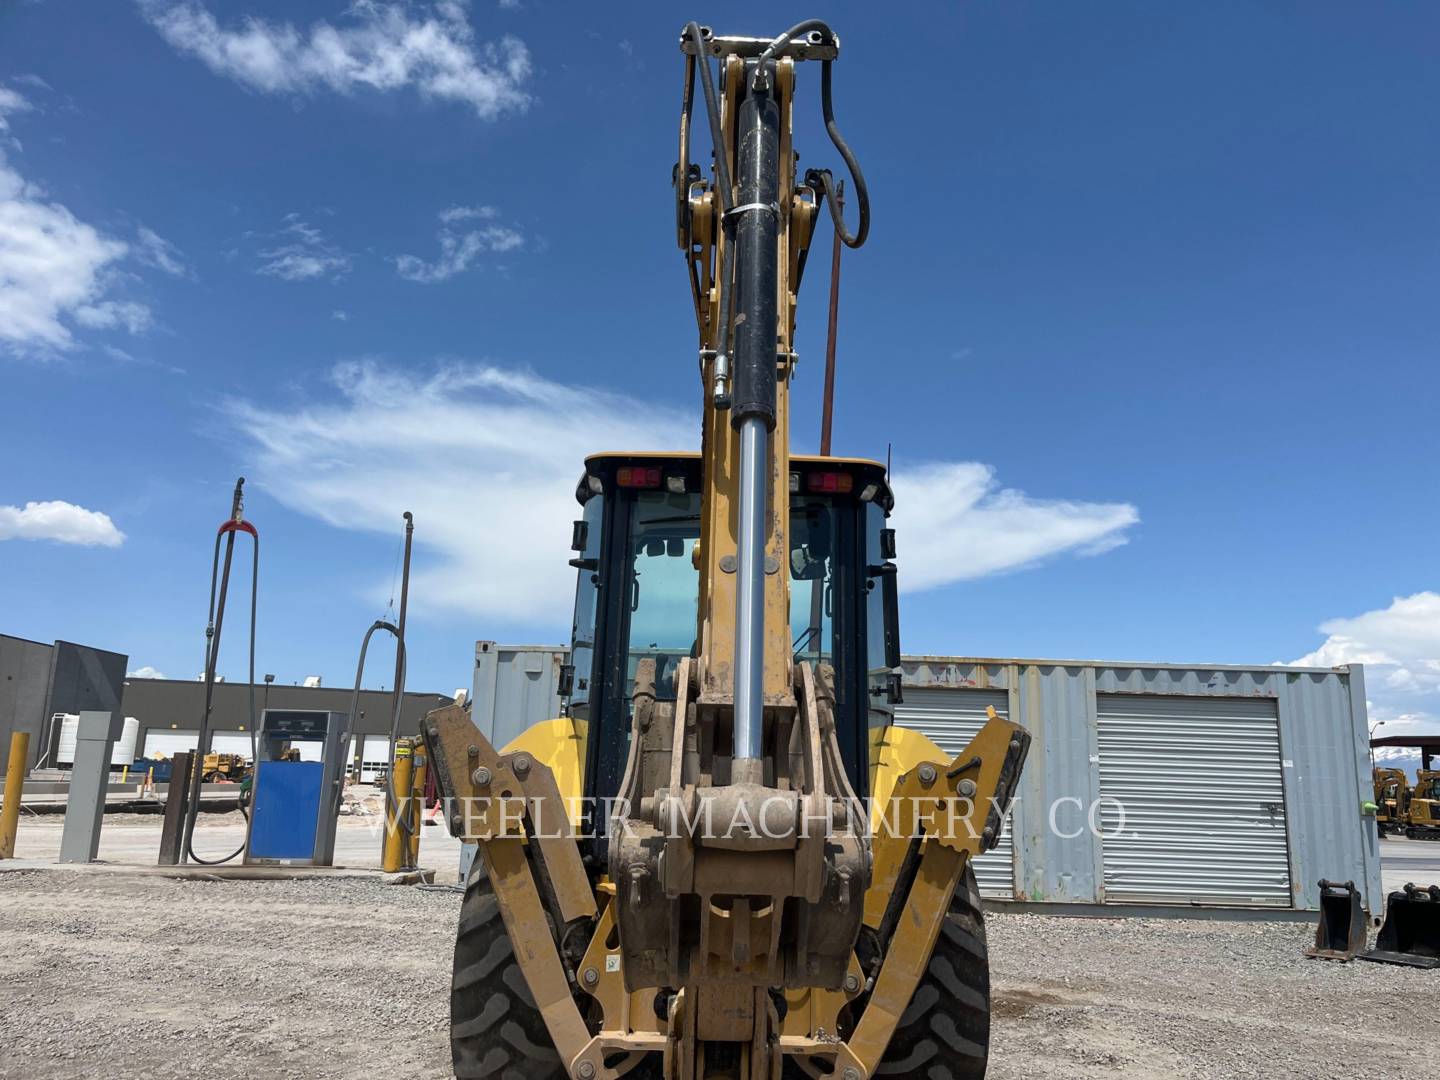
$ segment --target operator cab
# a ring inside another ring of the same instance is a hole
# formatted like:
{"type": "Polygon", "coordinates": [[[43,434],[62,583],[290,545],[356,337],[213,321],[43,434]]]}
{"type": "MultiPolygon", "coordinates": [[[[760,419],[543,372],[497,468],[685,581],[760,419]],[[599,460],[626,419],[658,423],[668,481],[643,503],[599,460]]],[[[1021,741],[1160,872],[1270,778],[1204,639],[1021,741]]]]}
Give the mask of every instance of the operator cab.
{"type": "MultiPolygon", "coordinates": [[[[575,495],[584,508],[572,539],[578,576],[572,636],[570,714],[587,723],[585,795],[597,801],[613,797],[619,789],[631,730],[631,698],[637,663],[644,657],[656,659],[658,697],[674,700],[678,660],[696,655],[702,491],[699,453],[603,454],[589,457],[575,495]]],[[[870,728],[889,722],[889,707],[898,697],[899,654],[893,532],[885,524],[894,502],[882,465],[869,460],[798,456],[790,458],[790,633],[795,660],[831,664],[835,671],[837,737],[847,773],[857,795],[863,798],[869,789],[870,728]]]]}

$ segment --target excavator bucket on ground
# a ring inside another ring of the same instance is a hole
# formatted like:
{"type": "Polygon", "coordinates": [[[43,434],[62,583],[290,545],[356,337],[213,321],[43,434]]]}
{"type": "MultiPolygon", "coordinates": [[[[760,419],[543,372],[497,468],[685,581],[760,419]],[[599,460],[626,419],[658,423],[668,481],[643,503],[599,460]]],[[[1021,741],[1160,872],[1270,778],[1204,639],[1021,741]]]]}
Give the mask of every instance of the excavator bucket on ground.
{"type": "Polygon", "coordinates": [[[1407,883],[1402,891],[1393,892],[1388,896],[1385,920],[1377,937],[1375,950],[1360,954],[1360,959],[1376,962],[1423,968],[1440,968],[1440,886],[1420,887],[1407,883]]]}
{"type": "Polygon", "coordinates": [[[1306,951],[1306,955],[1313,958],[1348,962],[1365,949],[1367,941],[1363,910],[1360,895],[1353,881],[1339,883],[1321,879],[1319,883],[1320,895],[1320,913],[1314,946],[1306,951]]]}

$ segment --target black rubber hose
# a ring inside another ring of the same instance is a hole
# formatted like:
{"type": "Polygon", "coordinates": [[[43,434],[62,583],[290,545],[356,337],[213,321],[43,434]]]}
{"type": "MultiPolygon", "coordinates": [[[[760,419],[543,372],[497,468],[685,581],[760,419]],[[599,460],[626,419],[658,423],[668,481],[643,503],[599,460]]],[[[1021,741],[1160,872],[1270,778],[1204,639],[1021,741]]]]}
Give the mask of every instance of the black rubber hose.
{"type": "MultiPolygon", "coordinates": [[[[839,130],[834,115],[832,89],[832,60],[822,60],[821,87],[822,110],[827,133],[851,174],[858,202],[859,223],[856,232],[852,234],[846,228],[833,195],[833,180],[826,170],[810,170],[805,180],[829,206],[834,227],[845,245],[853,249],[863,245],[869,233],[870,213],[868,190],[857,160],[839,130]]],[[[797,24],[774,39],[761,55],[754,76],[759,86],[766,77],[767,65],[793,38],[818,31],[823,41],[835,42],[836,36],[827,23],[820,19],[808,19],[797,24]]]]}
{"type": "MultiPolygon", "coordinates": [[[[235,531],[226,534],[230,542],[227,546],[223,577],[218,574],[220,535],[216,537],[215,556],[212,565],[212,580],[210,606],[210,624],[220,623],[207,651],[207,673],[213,693],[213,668],[218,658],[219,630],[223,623],[223,609],[228,590],[228,581],[235,531]],[[216,591],[217,577],[221,577],[219,596],[219,612],[216,606],[216,591]]],[[[248,681],[248,700],[252,752],[251,771],[258,771],[258,735],[255,714],[255,670],[259,547],[258,535],[252,535],[253,554],[249,636],[248,681]]],[[[232,861],[245,851],[246,841],[233,853],[217,859],[208,859],[198,856],[193,849],[193,831],[199,811],[200,787],[203,783],[203,741],[208,732],[210,699],[208,695],[200,742],[196,744],[197,767],[192,778],[195,788],[187,818],[185,841],[186,852],[191,860],[202,865],[219,865],[232,861]]],[[[248,814],[242,794],[237,801],[239,809],[248,824],[248,814]]]]}
{"type": "Polygon", "coordinates": [[[692,21],[686,26],[686,32],[694,44],[696,50],[712,142],[713,154],[715,162],[722,219],[732,206],[732,189],[727,156],[724,151],[723,129],[721,123],[718,99],[715,90],[704,33],[698,22],[692,21]]]}
{"type": "MultiPolygon", "coordinates": [[[[704,97],[717,177],[716,191],[719,204],[721,226],[728,241],[733,240],[732,225],[728,213],[733,204],[733,192],[718,102],[703,31],[698,22],[692,21],[686,26],[686,33],[694,44],[704,97]]],[[[735,263],[732,250],[721,270],[719,284],[718,307],[719,324],[716,330],[716,353],[721,356],[728,354],[732,319],[730,310],[733,298],[735,263]]]]}
{"type": "MultiPolygon", "coordinates": [[[[350,721],[353,728],[358,725],[359,698],[369,643],[374,632],[383,629],[395,637],[400,656],[400,665],[403,669],[404,659],[403,646],[397,626],[384,620],[376,620],[367,630],[362,640],[350,708],[350,721]]],[[[398,802],[394,794],[393,781],[395,740],[398,734],[398,715],[392,718],[390,751],[386,781],[386,815],[398,814],[398,802]]],[[[411,831],[407,821],[405,831],[408,835],[411,831]]],[[[363,736],[358,733],[354,737],[363,740],[363,736]]],[[[361,749],[363,759],[363,742],[361,749]]]]}
{"type": "Polygon", "coordinates": [[[832,190],[833,179],[828,171],[812,170],[807,174],[807,184],[812,182],[828,204],[834,226],[842,242],[852,249],[861,247],[867,239],[870,226],[870,204],[867,186],[857,160],[838,128],[834,115],[832,93],[832,61],[822,61],[821,91],[823,115],[827,132],[850,172],[858,202],[858,225],[855,234],[848,233],[832,190]]]}

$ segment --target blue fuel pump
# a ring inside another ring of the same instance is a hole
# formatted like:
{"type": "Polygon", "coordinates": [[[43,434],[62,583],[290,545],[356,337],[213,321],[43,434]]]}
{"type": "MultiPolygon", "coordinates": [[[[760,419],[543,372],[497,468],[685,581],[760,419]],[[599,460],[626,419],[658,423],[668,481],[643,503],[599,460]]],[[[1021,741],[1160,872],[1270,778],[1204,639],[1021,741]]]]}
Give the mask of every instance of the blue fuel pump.
{"type": "Polygon", "coordinates": [[[343,788],[349,718],[345,713],[314,710],[264,710],[257,734],[257,755],[244,861],[246,865],[333,865],[336,825],[343,788]]]}

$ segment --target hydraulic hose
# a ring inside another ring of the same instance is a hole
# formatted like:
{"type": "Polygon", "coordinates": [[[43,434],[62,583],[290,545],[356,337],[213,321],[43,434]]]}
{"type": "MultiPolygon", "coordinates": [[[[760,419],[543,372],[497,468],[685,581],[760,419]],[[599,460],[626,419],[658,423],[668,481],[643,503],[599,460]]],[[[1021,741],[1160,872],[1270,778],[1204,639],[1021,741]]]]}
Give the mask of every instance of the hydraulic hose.
{"type": "MultiPolygon", "coordinates": [[[[350,707],[351,724],[355,723],[359,716],[359,700],[368,648],[372,635],[378,630],[385,630],[395,637],[397,650],[397,667],[403,675],[404,665],[404,647],[400,628],[386,620],[376,620],[367,630],[362,640],[350,707]]],[[[398,733],[398,716],[392,716],[390,743],[391,747],[387,769],[385,810],[388,820],[398,821],[398,800],[394,794],[393,779],[395,752],[394,748],[398,733]]],[[[412,831],[407,820],[402,827],[408,836],[412,831]]]]}
{"type": "MultiPolygon", "coordinates": [[[[212,576],[208,609],[204,707],[191,774],[191,784],[184,829],[184,854],[191,860],[202,865],[219,865],[233,860],[245,851],[245,842],[235,851],[216,860],[199,857],[193,849],[193,833],[199,811],[205,752],[209,735],[218,652],[222,633],[236,533],[241,531],[251,534],[253,555],[250,610],[248,673],[248,710],[253,769],[258,767],[258,745],[255,712],[255,667],[258,588],[259,544],[258,530],[242,518],[244,477],[237,481],[232,504],[232,516],[217,531],[212,562],[212,576]],[[222,568],[220,549],[222,538],[226,541],[222,568]]],[[[238,801],[240,812],[248,820],[243,795],[238,801]]]]}
{"type": "MultiPolygon", "coordinates": [[[[733,191],[720,114],[719,102],[710,65],[705,32],[697,22],[691,21],[686,28],[686,34],[694,44],[712,144],[712,154],[717,175],[716,194],[719,206],[719,218],[729,246],[733,241],[733,220],[729,213],[733,205],[733,191]]],[[[729,358],[735,266],[734,257],[727,259],[721,270],[718,300],[718,325],[716,329],[716,372],[714,392],[715,404],[718,408],[728,408],[730,403],[729,382],[729,358]]],[[[683,132],[684,157],[680,165],[681,170],[688,173],[689,126],[688,121],[689,95],[687,94],[683,132]]]]}
{"type": "MultiPolygon", "coordinates": [[[[857,160],[839,130],[834,116],[832,86],[832,60],[822,60],[821,81],[822,112],[827,133],[849,169],[858,202],[859,223],[856,232],[852,234],[846,228],[834,195],[833,180],[828,170],[809,170],[805,180],[829,206],[833,224],[843,243],[852,249],[862,246],[869,234],[870,212],[868,190],[857,160]]],[[[755,69],[754,86],[762,89],[768,82],[768,65],[791,40],[801,35],[808,35],[815,44],[836,40],[836,35],[822,19],[808,19],[797,24],[774,39],[761,55],[755,69]]]]}

